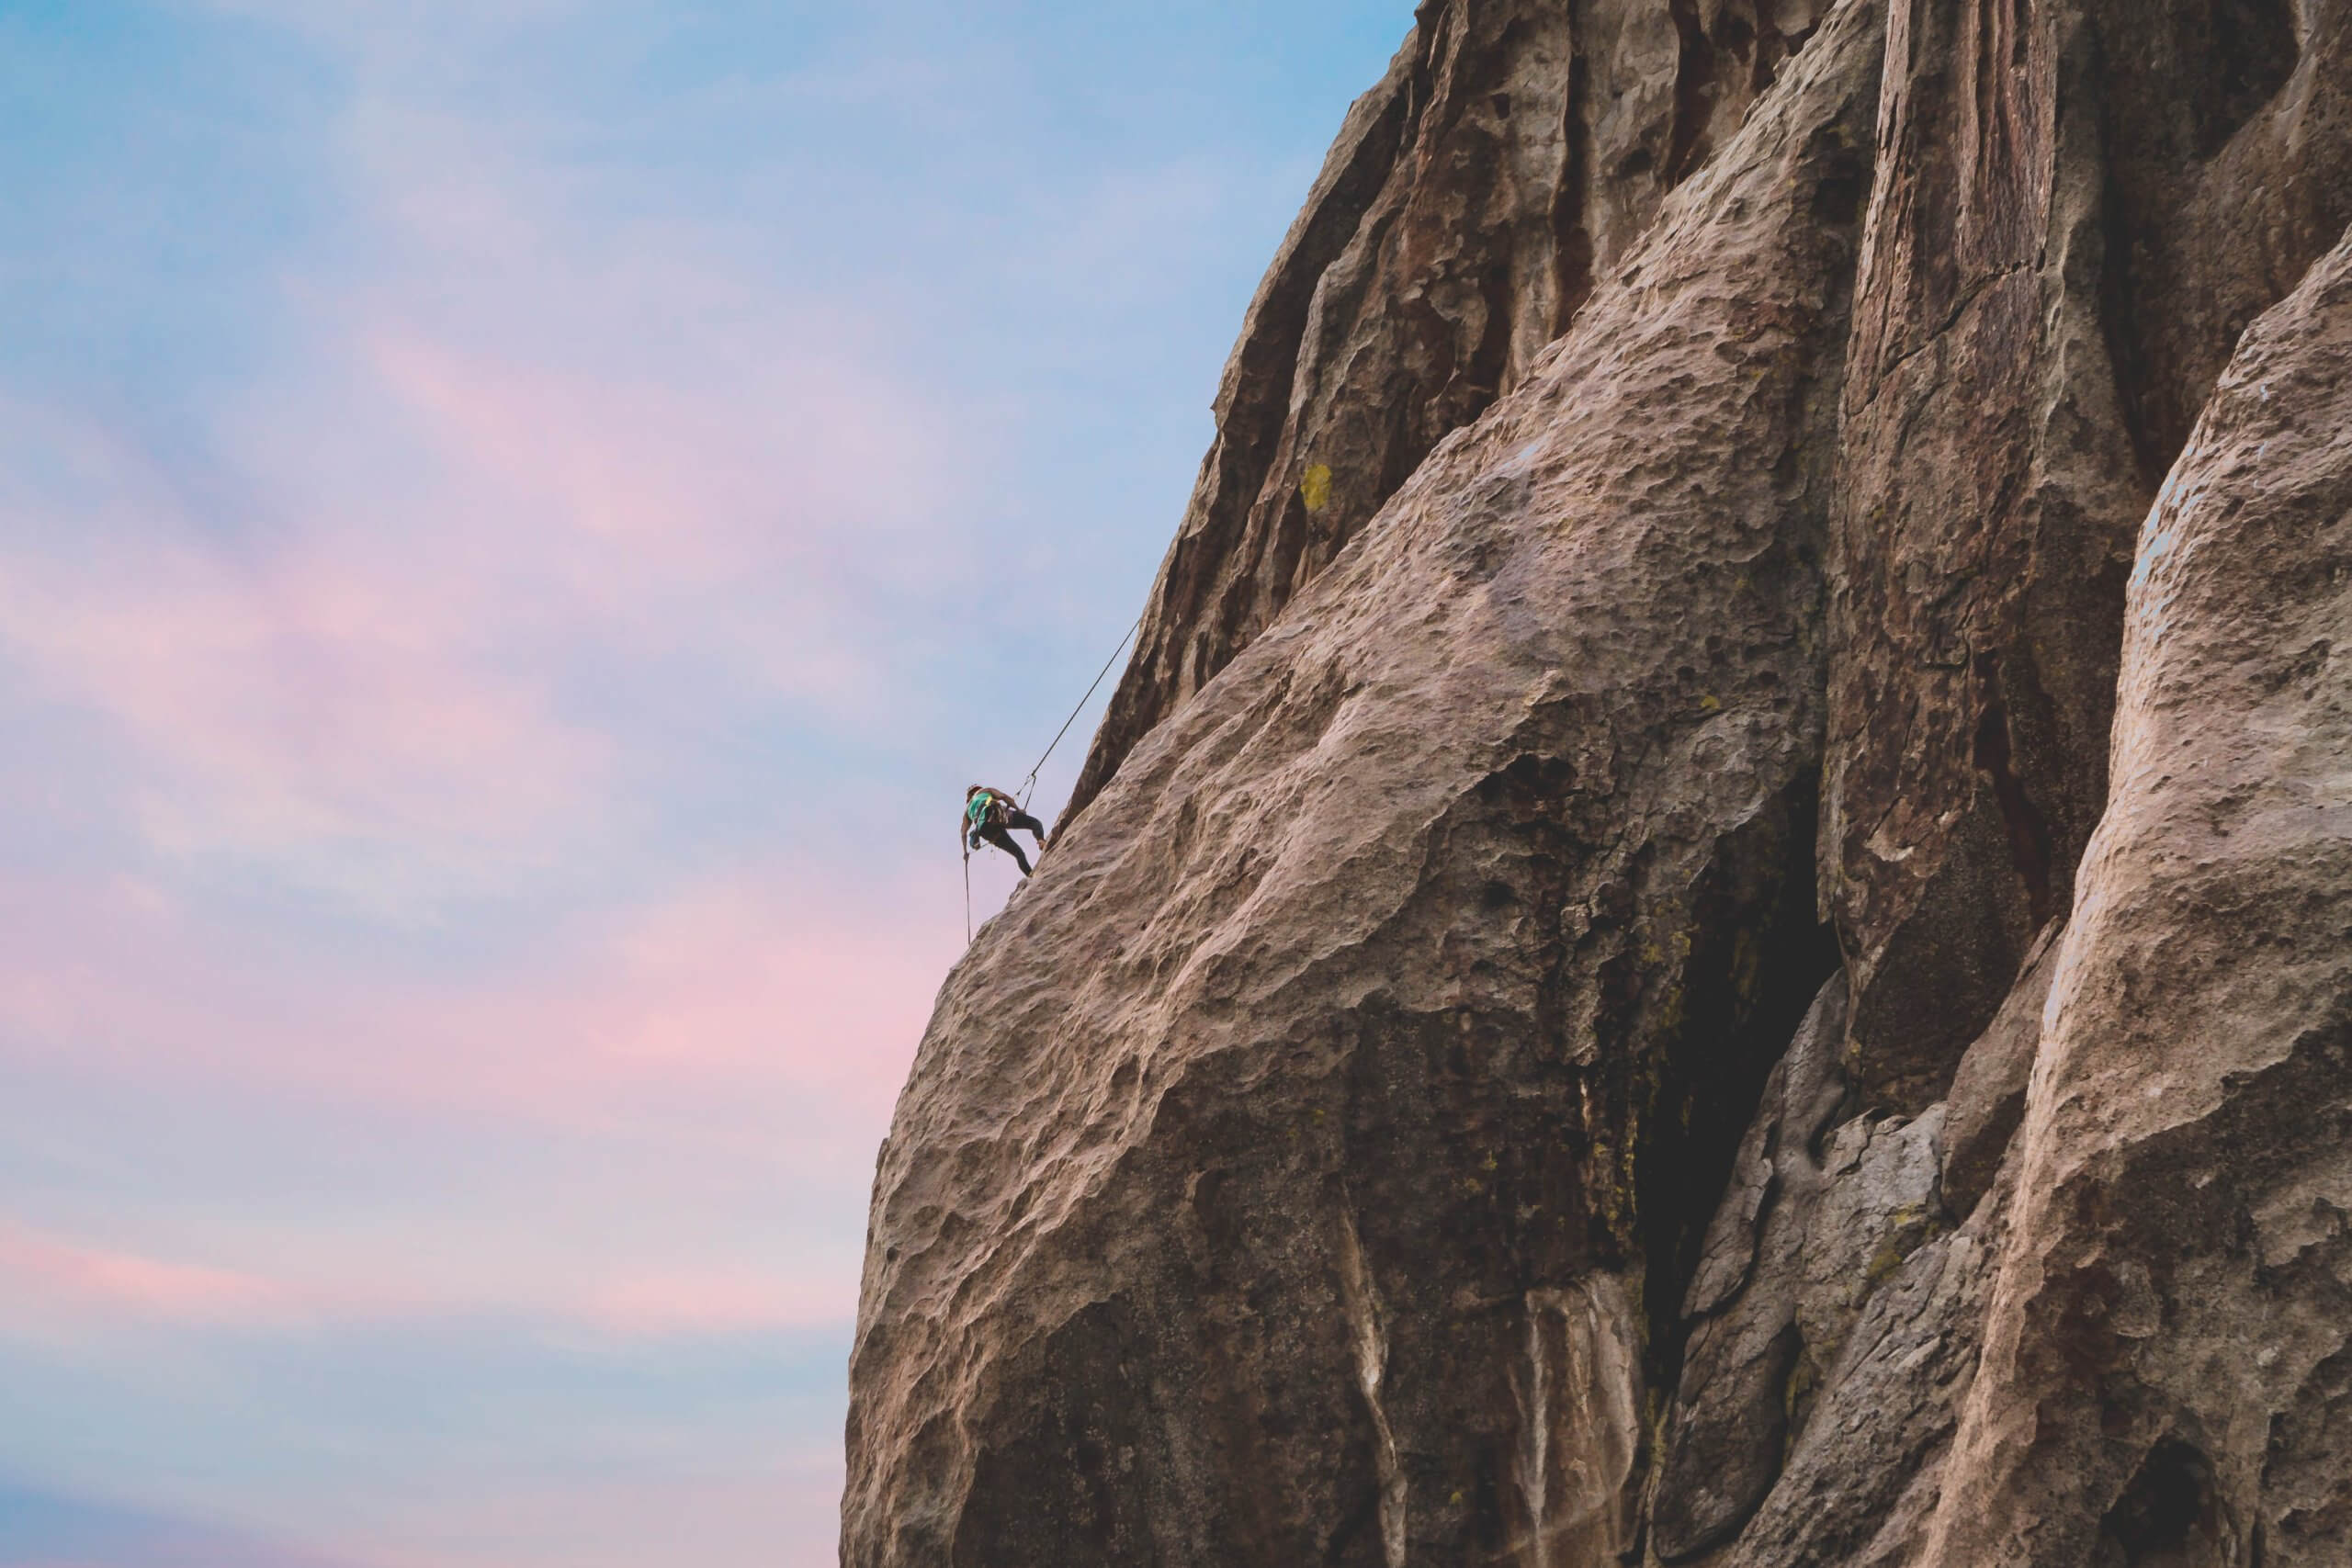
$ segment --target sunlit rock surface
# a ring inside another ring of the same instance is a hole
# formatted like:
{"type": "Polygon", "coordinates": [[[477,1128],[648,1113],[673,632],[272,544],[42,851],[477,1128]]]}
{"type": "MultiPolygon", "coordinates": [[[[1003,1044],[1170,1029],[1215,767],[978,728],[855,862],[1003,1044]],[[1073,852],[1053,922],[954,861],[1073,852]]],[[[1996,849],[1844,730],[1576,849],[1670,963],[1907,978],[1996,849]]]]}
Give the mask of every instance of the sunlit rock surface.
{"type": "Polygon", "coordinates": [[[2335,248],[2352,217],[2352,0],[1430,1],[1385,80],[1359,103],[1251,310],[1218,400],[1219,437],[1146,612],[1145,633],[1053,851],[946,981],[878,1166],[853,1381],[842,1556],[852,1566],[1633,1563],[2230,1568],[2352,1562],[2352,253],[2335,248]]]}

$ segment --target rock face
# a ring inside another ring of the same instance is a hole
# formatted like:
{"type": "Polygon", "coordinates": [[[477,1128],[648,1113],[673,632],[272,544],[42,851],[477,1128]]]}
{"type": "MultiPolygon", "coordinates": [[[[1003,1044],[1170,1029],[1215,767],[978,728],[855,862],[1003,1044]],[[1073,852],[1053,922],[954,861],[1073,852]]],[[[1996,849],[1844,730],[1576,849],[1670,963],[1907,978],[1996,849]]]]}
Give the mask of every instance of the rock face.
{"type": "Polygon", "coordinates": [[[1385,80],[1354,106],[1313,190],[1253,301],[1216,400],[1217,436],[1148,603],[1136,654],[1076,784],[1066,820],[1091,802],[1140,737],[1224,669],[1338,554],[1439,443],[1515,388],[1657,213],[1665,196],[1700,166],[1817,26],[1826,0],[1427,0],[1385,80]]]}
{"type": "Polygon", "coordinates": [[[2338,1563],[2352,1560],[2352,242],[2247,333],[2141,535],[2131,590],[2110,806],[2085,863],[2076,915],[2061,953],[2026,1111],[2014,1211],[1990,1302],[1984,1353],[1925,1561],[1937,1563],[2338,1563]]]}
{"type": "Polygon", "coordinates": [[[1359,103],[1247,321],[1219,399],[1219,437],[1147,613],[1146,632],[1051,855],[947,980],[878,1167],[853,1379],[842,1560],[855,1567],[1251,1563],[2198,1568],[2352,1562],[2352,0],[1430,0],[1385,81],[1359,103]]]}
{"type": "Polygon", "coordinates": [[[1854,965],[1854,1037],[1871,1089],[1914,1110],[1940,1094],[1962,1049],[1996,1010],[2035,931],[2071,899],[2073,873],[2103,808],[2123,585],[2138,524],[2240,330],[2288,290],[2352,220],[2352,186],[2341,175],[2352,118],[2345,95],[2352,6],[2306,3],[2300,35],[2290,0],[1889,1],[1889,87],[1846,401],[1833,581],[1830,749],[1823,830],[1823,892],[1854,965]]]}

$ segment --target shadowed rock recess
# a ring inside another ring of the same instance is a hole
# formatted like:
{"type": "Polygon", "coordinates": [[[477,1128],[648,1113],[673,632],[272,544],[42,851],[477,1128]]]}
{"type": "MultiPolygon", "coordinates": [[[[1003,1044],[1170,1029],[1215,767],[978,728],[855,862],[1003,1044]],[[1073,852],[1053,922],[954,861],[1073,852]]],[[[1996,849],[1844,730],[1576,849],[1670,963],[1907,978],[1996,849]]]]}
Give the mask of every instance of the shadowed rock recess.
{"type": "Polygon", "coordinates": [[[2284,1568],[2352,1563],[2352,224],[2351,0],[1428,0],[1385,80],[1359,102],[1250,311],[1217,400],[1218,433],[1055,848],[946,980],[878,1163],[852,1377],[842,1559],[851,1568],[1708,1564],[1708,1568],[2284,1568]]]}

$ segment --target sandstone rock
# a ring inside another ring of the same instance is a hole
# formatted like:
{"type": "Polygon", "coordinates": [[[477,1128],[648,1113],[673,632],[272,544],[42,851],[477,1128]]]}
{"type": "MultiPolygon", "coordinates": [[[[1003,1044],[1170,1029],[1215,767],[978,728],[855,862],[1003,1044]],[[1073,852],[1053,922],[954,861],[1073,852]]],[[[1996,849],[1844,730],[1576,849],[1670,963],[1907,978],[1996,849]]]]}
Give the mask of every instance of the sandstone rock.
{"type": "Polygon", "coordinates": [[[1729,1550],[1715,1559],[1726,1568],[1886,1568],[1913,1562],[1941,1485],[1945,1456],[1977,1353],[1976,1333],[1991,1268],[1984,1231],[1993,1228],[1998,1206],[1989,1202],[1966,1229],[1928,1242],[1874,1286],[1837,1357],[1823,1372],[1773,1489],[1729,1550]]]}
{"type": "Polygon", "coordinates": [[[1138,643],[1064,814],[1074,820],[1143,735],[1207,682],[1269,625],[1304,584],[1323,570],[1439,442],[1512,389],[1653,220],[1664,197],[1737,130],[1753,101],[1816,28],[1826,0],[1427,0],[1385,80],[1355,106],[1305,208],[1257,293],[1216,399],[1217,435],[1149,600],[1138,643]]]}
{"type": "Polygon", "coordinates": [[[1867,1090],[1911,1111],[1943,1094],[1962,1048],[1990,1021],[2035,932],[2068,897],[2070,874],[2099,811],[2128,539],[2151,491],[2125,434],[2100,310],[2107,212],[2091,46],[2065,7],[2001,0],[1890,0],[1889,167],[1875,190],[1847,405],[1833,576],[1832,712],[1823,844],[1824,889],[1853,958],[1855,1042],[1867,1090]]]}
{"type": "Polygon", "coordinates": [[[1385,82],[1360,104],[1255,303],[1218,400],[1219,434],[1054,854],[948,977],[878,1168],[852,1382],[842,1557],[848,1568],[1662,1563],[1713,1568],[2286,1568],[2352,1562],[2352,0],[1430,0],[1385,82]]]}
{"type": "Polygon", "coordinates": [[[2064,927],[2053,921],[2029,952],[2019,979],[1984,1033],[1962,1056],[1948,1102],[1941,1139],[1944,1150],[1939,1183],[1942,1204],[1951,1217],[1963,1221],[1992,1185],[2023,1116],[2026,1091],[2041,1037],[2041,1016],[2054,974],[2057,945],[2064,927]]]}
{"type": "Polygon", "coordinates": [[[1796,1320],[1806,1352],[1800,1368],[1811,1387],[1822,1383],[1871,1296],[1919,1247],[1941,1229],[1937,1185],[1944,1109],[1938,1105],[1915,1121],[1865,1114],[1833,1134],[1824,1164],[1824,1183],[1799,1256],[1802,1287],[1797,1298],[1796,1320]]]}
{"type": "Polygon", "coordinates": [[[1148,738],[947,982],[880,1162],[853,1379],[843,1557],[850,1563],[1591,1562],[1634,1546],[1645,1390],[1657,1382],[1702,1231],[1772,1060],[1835,959],[1816,928],[1809,867],[1819,719],[1818,552],[1844,315],[1882,47],[1874,11],[1849,5],[1812,41],[1510,398],[1442,447],[1274,626],[1148,738]]]}
{"type": "Polygon", "coordinates": [[[2289,0],[1890,1],[1890,86],[1847,396],[1843,479],[1833,553],[1831,714],[1823,841],[1825,894],[1853,961],[1853,1030],[1870,1091],[1913,1111],[1943,1093],[1959,1055],[2005,996],[2035,931],[2069,902],[2073,872],[2102,808],[2123,585],[2132,535],[2238,330],[2285,291],[2352,219],[2352,22],[2335,0],[2310,6],[2300,28],[2289,0]]]}
{"type": "Polygon", "coordinates": [[[1990,1310],[1984,1357],[1926,1563],[2339,1563],[2352,1557],[2352,666],[2342,656],[2352,594],[2352,241],[2251,330],[2143,530],[2133,580],[2114,756],[2116,796],[2086,863],[2075,912],[2061,953],[2025,1120],[2018,1207],[1990,1310]]]}
{"type": "Polygon", "coordinates": [[[1817,1145],[1848,1091],[1836,1057],[1844,1029],[1845,985],[1841,975],[1826,984],[1767,1084],[1762,1102],[1733,1171],[1725,1201],[1715,1214],[1684,1310],[1690,1339],[1661,1457],[1660,1476],[1650,1507],[1655,1551],[1666,1562],[1682,1562],[1726,1540],[1751,1516],[1778,1476],[1790,1416],[1790,1382],[1804,1348],[1797,1322],[1805,1282],[1803,1255],[1826,1178],[1817,1145]]]}
{"type": "MultiPolygon", "coordinates": [[[[1936,1293],[1946,1247],[1939,1246],[1936,1270],[1901,1287],[1889,1285],[1943,1228],[1937,1196],[1941,1105],[1913,1122],[1868,1114],[1829,1126],[1849,1088],[1834,1054],[1844,1021],[1842,976],[1826,987],[1769,1084],[1684,1310],[1693,1322],[1650,1503],[1653,1552],[1664,1563],[1686,1562],[1736,1536],[1781,1480],[1788,1433],[1811,1433],[1823,1390],[1830,1391],[1827,1428],[1847,1433],[1857,1377],[1874,1388],[1888,1363],[1917,1365],[1938,1351],[1965,1362],[1967,1346],[1943,1343],[1966,1292],[1936,1293]],[[1860,1323],[1869,1319],[1871,1353],[1848,1357],[1860,1323]],[[1927,1299],[1938,1303],[1926,1329],[1918,1327],[1927,1299]]],[[[1844,1441],[1815,1439],[1808,1454],[1849,1456],[1844,1441]]],[[[1929,1438],[1951,1426],[1949,1404],[1934,1408],[1929,1438]]],[[[1883,1388],[1870,1398],[1871,1421],[1887,1424],[1883,1388]]],[[[1931,1404],[1913,1389],[1897,1409],[1931,1404]]],[[[1819,1526],[1820,1497],[1806,1507],[1808,1524],[1819,1526]]],[[[1880,1466],[1870,1465],[1866,1479],[1883,1482],[1880,1466]]],[[[1825,1474],[1854,1467],[1815,1463],[1825,1474]]],[[[1962,1248],[1974,1269],[1974,1242],[1962,1248]]]]}

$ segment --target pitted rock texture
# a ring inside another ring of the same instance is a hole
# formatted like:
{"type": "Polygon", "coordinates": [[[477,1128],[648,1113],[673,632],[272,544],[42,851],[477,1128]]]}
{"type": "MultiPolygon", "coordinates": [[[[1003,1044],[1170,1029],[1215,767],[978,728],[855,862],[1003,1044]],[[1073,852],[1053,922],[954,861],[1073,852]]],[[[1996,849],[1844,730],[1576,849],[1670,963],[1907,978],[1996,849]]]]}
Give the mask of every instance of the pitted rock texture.
{"type": "Polygon", "coordinates": [[[1446,434],[1468,423],[1515,387],[1655,217],[1665,196],[1703,164],[1816,28],[1826,0],[1425,0],[1385,80],[1354,106],[1306,206],[1260,288],[1216,399],[1217,434],[1150,598],[1136,647],[1064,815],[1074,820],[1141,737],[1219,671],[1335,557],[1446,434]]]}
{"type": "Polygon", "coordinates": [[[2352,1551],[2352,239],[2247,334],[2141,534],[2132,591],[2114,755],[2116,795],[2086,862],[2078,907],[2061,952],[2025,1118],[2017,1213],[1994,1291],[1984,1353],[1926,1562],[2341,1564],[2352,1551]]]}
{"type": "Polygon", "coordinates": [[[2352,1562],[2352,0],[1431,0],[1385,82],[1359,104],[1250,314],[1220,396],[1218,441],[1147,613],[1147,633],[1052,852],[948,978],[878,1164],[852,1380],[842,1560],[848,1568],[1491,1564],[1528,1568],[2275,1568],[2352,1562]]]}
{"type": "Polygon", "coordinates": [[[1816,925],[1810,875],[1819,738],[1818,575],[1830,430],[1881,49],[1874,12],[1854,7],[1813,41],[1736,138],[1670,200],[1649,236],[1513,396],[1444,446],[1290,613],[1143,745],[948,982],[881,1161],[854,1382],[844,1553],[854,1563],[1589,1562],[1634,1548],[1645,1404],[1681,1288],[1644,1283],[1687,1273],[1763,1077],[1836,955],[1816,925]]]}
{"type": "Polygon", "coordinates": [[[1830,740],[1823,839],[1825,895],[1854,965],[1853,1032],[1871,1091],[1915,1111],[1944,1091],[1961,1049],[1987,1023],[2039,928],[2068,906],[2074,870],[2103,808],[2123,589],[2136,528],[2239,330],[2288,291],[2352,220],[2352,6],[2282,0],[1889,0],[1889,84],[1849,381],[1833,581],[1830,740]]]}

